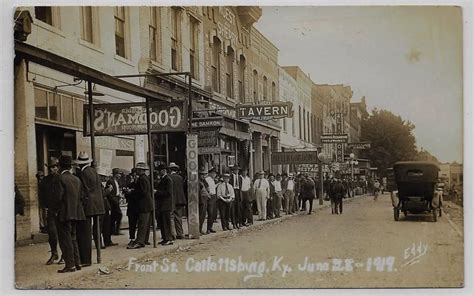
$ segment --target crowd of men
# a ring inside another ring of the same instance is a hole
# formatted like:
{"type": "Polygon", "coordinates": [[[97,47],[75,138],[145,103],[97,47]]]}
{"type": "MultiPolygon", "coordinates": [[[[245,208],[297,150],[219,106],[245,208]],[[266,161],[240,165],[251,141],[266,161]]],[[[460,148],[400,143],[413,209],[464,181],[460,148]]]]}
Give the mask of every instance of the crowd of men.
{"type": "MultiPolygon", "coordinates": [[[[151,224],[155,222],[161,233],[160,245],[172,245],[176,239],[184,239],[183,218],[187,216],[187,184],[185,174],[176,163],[156,165],[154,191],[152,195],[149,167],[144,162],[137,163],[129,174],[118,168],[113,169],[110,175],[91,166],[92,160],[85,152],[80,152],[75,162],[70,156],[62,156],[58,159],[52,158],[47,166],[48,172],[47,176],[38,174],[40,208],[45,209],[44,224],[49,237],[51,255],[46,264],[60,263],[66,265],[57,272],[72,272],[92,264],[92,239],[96,248],[105,248],[118,245],[112,241],[112,235],[120,235],[122,216],[121,201],[126,201],[129,230],[128,249],[139,249],[149,244],[151,224]],[[61,258],[58,253],[58,244],[62,253],[61,258]],[[156,220],[152,221],[154,211],[156,220]]],[[[199,213],[200,233],[204,235],[216,232],[214,226],[219,215],[222,230],[226,231],[248,226],[254,223],[254,215],[260,221],[281,217],[282,214],[293,215],[300,211],[313,212],[313,200],[320,197],[321,181],[306,174],[273,174],[264,171],[258,172],[251,179],[247,169],[234,166],[220,176],[213,167],[208,171],[203,169],[199,170],[199,213]]],[[[339,179],[328,179],[323,181],[325,198],[331,200],[334,214],[342,214],[342,198],[354,196],[355,187],[361,186],[355,182],[339,179]]]]}

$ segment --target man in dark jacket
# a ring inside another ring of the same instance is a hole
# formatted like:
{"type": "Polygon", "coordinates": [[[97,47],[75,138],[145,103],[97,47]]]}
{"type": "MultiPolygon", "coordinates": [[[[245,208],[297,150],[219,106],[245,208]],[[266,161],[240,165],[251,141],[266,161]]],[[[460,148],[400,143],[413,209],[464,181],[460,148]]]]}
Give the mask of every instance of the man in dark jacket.
{"type": "Polygon", "coordinates": [[[302,205],[305,205],[307,200],[309,203],[309,208],[308,215],[312,214],[313,201],[316,195],[315,188],[315,184],[313,180],[307,175],[306,175],[302,178],[302,182],[300,192],[301,199],[302,201],[302,205]]]}
{"type": "Polygon", "coordinates": [[[101,179],[102,188],[102,192],[104,203],[104,215],[101,215],[99,220],[103,241],[102,250],[109,246],[115,246],[119,244],[113,243],[111,237],[112,232],[111,229],[111,218],[110,213],[111,209],[108,197],[110,193],[113,189],[112,185],[108,184],[109,177],[105,169],[99,168],[98,173],[101,179]]]}
{"type": "Polygon", "coordinates": [[[110,206],[110,227],[113,235],[120,235],[120,226],[122,218],[122,212],[120,206],[121,191],[119,181],[122,176],[120,169],[114,168],[112,171],[112,178],[109,179],[106,186],[112,185],[112,191],[108,194],[107,198],[109,202],[110,206]]]}
{"type": "Polygon", "coordinates": [[[184,181],[182,177],[178,174],[179,166],[172,161],[169,166],[170,172],[169,176],[172,181],[173,191],[173,201],[172,224],[174,223],[174,227],[172,226],[172,234],[178,239],[184,239],[184,236],[182,222],[182,218],[185,214],[186,207],[187,201],[184,189],[184,181]]]}
{"type": "Polygon", "coordinates": [[[128,246],[131,246],[134,242],[136,238],[136,232],[139,214],[137,205],[138,201],[135,190],[138,179],[139,176],[136,173],[135,169],[133,169],[130,175],[131,177],[130,182],[127,189],[126,188],[125,196],[127,203],[127,211],[126,213],[128,218],[129,230],[129,242],[128,246]]]}
{"type": "Polygon", "coordinates": [[[137,223],[138,231],[135,241],[127,246],[127,249],[136,249],[141,248],[145,246],[146,238],[149,233],[150,229],[151,215],[153,210],[153,202],[152,198],[151,185],[149,177],[145,174],[147,170],[149,170],[148,166],[145,163],[141,162],[136,164],[135,170],[138,176],[138,179],[135,185],[134,193],[136,200],[136,209],[138,213],[138,219],[137,223]]]}
{"type": "Polygon", "coordinates": [[[59,242],[62,247],[65,263],[65,267],[57,272],[59,273],[70,272],[81,269],[81,264],[78,246],[76,239],[76,223],[80,221],[85,221],[86,217],[82,206],[81,197],[82,185],[80,180],[70,172],[72,163],[72,157],[63,155],[59,159],[60,174],[58,178],[59,182],[57,183],[58,203],[50,205],[50,209],[57,213],[58,221],[58,232],[59,242]]]}
{"type": "Polygon", "coordinates": [[[171,227],[171,212],[173,208],[173,182],[171,178],[167,173],[167,168],[165,164],[162,164],[157,167],[160,179],[157,185],[155,196],[155,202],[156,211],[158,214],[158,221],[161,234],[162,241],[159,243],[162,245],[169,245],[173,244],[173,241],[171,227]]]}
{"type": "Polygon", "coordinates": [[[91,231],[93,234],[94,240],[96,248],[100,247],[100,238],[97,232],[97,226],[99,222],[99,215],[103,215],[105,213],[101,182],[100,178],[95,169],[91,165],[92,161],[86,152],[80,152],[76,161],[79,168],[75,171],[82,183],[84,198],[84,212],[87,218],[84,222],[79,222],[77,226],[79,252],[81,257],[82,266],[90,266],[92,263],[92,250],[91,231]]]}
{"type": "Polygon", "coordinates": [[[46,219],[47,223],[46,222],[48,233],[48,240],[50,247],[51,252],[51,256],[46,264],[49,265],[54,263],[54,261],[59,259],[57,248],[58,242],[57,225],[59,221],[57,219],[57,212],[53,210],[54,205],[58,203],[58,194],[57,194],[59,178],[58,170],[59,170],[57,158],[52,157],[48,165],[49,174],[43,178],[39,186],[38,190],[38,194],[40,202],[46,209],[47,211],[46,219]]]}
{"type": "Polygon", "coordinates": [[[345,189],[340,179],[336,180],[332,187],[332,192],[334,201],[332,202],[333,206],[333,210],[332,213],[335,214],[342,214],[343,205],[343,197],[345,193],[345,189]]]}
{"type": "Polygon", "coordinates": [[[231,204],[231,221],[233,224],[234,228],[235,228],[239,229],[242,224],[242,216],[241,209],[242,211],[241,190],[241,177],[238,173],[240,169],[240,167],[236,165],[231,168],[232,172],[231,177],[229,182],[233,187],[234,189],[235,199],[231,204]]]}

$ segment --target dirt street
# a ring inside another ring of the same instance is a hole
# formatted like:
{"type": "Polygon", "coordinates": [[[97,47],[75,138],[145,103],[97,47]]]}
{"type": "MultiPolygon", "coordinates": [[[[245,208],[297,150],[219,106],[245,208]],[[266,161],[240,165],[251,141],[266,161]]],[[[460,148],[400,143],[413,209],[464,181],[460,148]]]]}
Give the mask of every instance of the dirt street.
{"type": "MultiPolygon", "coordinates": [[[[226,237],[175,252],[164,257],[151,257],[138,263],[130,258],[130,263],[105,275],[90,274],[70,282],[66,286],[73,288],[280,288],[305,287],[309,288],[390,287],[463,287],[463,239],[444,215],[434,224],[429,216],[411,216],[402,218],[399,222],[394,222],[390,200],[387,194],[374,202],[371,197],[365,197],[346,204],[343,215],[331,215],[329,208],[280,223],[268,224],[261,229],[235,234],[231,233],[226,237]]],[[[462,221],[458,228],[462,229],[462,221]]]]}

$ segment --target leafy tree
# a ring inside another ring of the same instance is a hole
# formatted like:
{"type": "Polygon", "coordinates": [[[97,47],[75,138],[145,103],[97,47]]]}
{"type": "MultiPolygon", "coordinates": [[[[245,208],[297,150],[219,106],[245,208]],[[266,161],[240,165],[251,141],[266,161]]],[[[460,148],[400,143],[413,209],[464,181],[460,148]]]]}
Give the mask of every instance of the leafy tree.
{"type": "Polygon", "coordinates": [[[414,160],[418,157],[418,152],[416,148],[416,140],[413,134],[415,126],[409,121],[405,121],[399,116],[387,110],[382,110],[374,109],[369,117],[362,121],[362,140],[371,142],[371,148],[362,155],[370,160],[371,166],[379,168],[379,172],[384,172],[386,168],[392,167],[395,162],[405,160],[414,160]]]}
{"type": "Polygon", "coordinates": [[[428,151],[423,149],[421,146],[420,151],[417,152],[417,156],[416,156],[415,160],[424,161],[429,161],[437,163],[439,163],[438,159],[428,151]]]}

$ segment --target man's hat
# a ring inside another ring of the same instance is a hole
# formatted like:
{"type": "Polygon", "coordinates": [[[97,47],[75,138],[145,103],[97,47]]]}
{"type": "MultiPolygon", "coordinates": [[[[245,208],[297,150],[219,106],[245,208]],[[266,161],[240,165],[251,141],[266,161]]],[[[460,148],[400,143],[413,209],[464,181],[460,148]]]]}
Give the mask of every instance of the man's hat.
{"type": "Polygon", "coordinates": [[[51,157],[48,164],[45,164],[45,166],[49,168],[53,167],[58,166],[58,159],[55,157],[51,157]]]}
{"type": "Polygon", "coordinates": [[[135,167],[136,171],[138,169],[146,170],[149,170],[149,168],[147,164],[143,162],[138,162],[135,167]]]}
{"type": "Polygon", "coordinates": [[[266,173],[263,171],[259,171],[261,172],[257,172],[257,175],[263,175],[266,173]]]}
{"type": "Polygon", "coordinates": [[[121,170],[118,168],[113,168],[112,171],[112,175],[121,174],[121,170]]]}
{"type": "Polygon", "coordinates": [[[157,166],[157,170],[160,171],[164,169],[167,169],[168,168],[166,164],[162,163],[157,166]]]}
{"type": "Polygon", "coordinates": [[[76,160],[75,163],[80,165],[81,164],[87,164],[92,163],[93,160],[89,158],[89,155],[84,151],[80,151],[78,155],[76,160]]]}
{"type": "Polygon", "coordinates": [[[233,166],[229,169],[234,170],[240,170],[240,167],[237,165],[233,166]]]}
{"type": "Polygon", "coordinates": [[[218,171],[213,167],[209,170],[209,173],[216,172],[218,171]]]}
{"type": "Polygon", "coordinates": [[[67,167],[72,165],[72,157],[68,155],[61,155],[59,159],[58,163],[60,167],[67,167]]]}
{"type": "Polygon", "coordinates": [[[201,169],[200,171],[199,169],[199,174],[200,174],[204,175],[208,173],[205,169],[201,169]]]}
{"type": "Polygon", "coordinates": [[[171,162],[168,167],[171,169],[175,168],[178,169],[179,169],[179,167],[175,162],[171,162]]]}
{"type": "Polygon", "coordinates": [[[221,176],[224,178],[230,178],[230,174],[226,173],[225,173],[221,176]]]}
{"type": "Polygon", "coordinates": [[[293,173],[289,173],[288,177],[294,177],[294,174],[293,173]]]}

